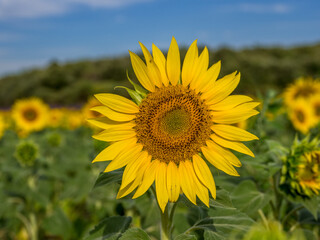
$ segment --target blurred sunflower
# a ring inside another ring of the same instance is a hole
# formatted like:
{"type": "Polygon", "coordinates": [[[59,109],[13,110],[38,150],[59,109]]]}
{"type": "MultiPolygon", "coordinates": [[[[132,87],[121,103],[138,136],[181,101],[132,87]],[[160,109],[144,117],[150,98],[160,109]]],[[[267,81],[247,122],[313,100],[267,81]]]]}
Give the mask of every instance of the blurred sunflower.
{"type": "Polygon", "coordinates": [[[0,139],[1,139],[5,130],[5,124],[3,116],[0,115],[0,139]]]}
{"type": "Polygon", "coordinates": [[[54,109],[50,109],[50,113],[49,126],[52,127],[56,128],[57,127],[61,127],[63,124],[65,116],[64,114],[64,110],[60,108],[52,108],[54,109]]]}
{"type": "Polygon", "coordinates": [[[313,96],[312,98],[311,96],[310,103],[311,107],[313,111],[313,114],[315,118],[317,123],[319,123],[320,121],[320,91],[318,94],[313,96]]]}
{"type": "Polygon", "coordinates": [[[125,167],[119,192],[117,198],[123,197],[137,189],[132,198],[136,198],[145,193],[154,182],[159,206],[164,211],[169,200],[174,203],[177,199],[182,191],[190,201],[195,204],[197,196],[205,205],[209,207],[209,190],[214,199],[216,195],[215,183],[205,159],[214,166],[230,175],[239,176],[234,167],[241,167],[240,160],[228,149],[231,149],[251,156],[255,155],[240,141],[247,141],[259,139],[254,135],[233,125],[259,113],[254,108],[259,104],[246,95],[230,95],[237,86],[240,80],[240,73],[234,72],[216,81],[221,67],[220,61],[208,69],[209,59],[208,49],[205,47],[199,57],[196,40],[187,51],[181,71],[180,69],[180,52],[176,41],[173,37],[166,59],[160,50],[153,44],[153,57],[145,46],[140,43],[146,63],[141,60],[135,53],[130,52],[133,69],[140,83],[147,91],[134,84],[136,90],[135,94],[130,94],[137,103],[115,94],[98,94],[94,96],[104,105],[95,107],[91,110],[101,113],[104,117],[88,121],[104,130],[93,137],[98,140],[114,142],[96,157],[93,162],[104,161],[111,161],[105,170],[106,172],[125,167]]]}
{"type": "Polygon", "coordinates": [[[289,117],[295,129],[296,129],[304,134],[308,133],[309,130],[315,125],[316,121],[315,117],[313,114],[313,110],[310,104],[305,100],[301,99],[296,101],[295,105],[293,105],[289,111],[289,117]]]}
{"type": "Polygon", "coordinates": [[[84,122],[83,116],[81,112],[82,111],[80,111],[76,109],[69,109],[64,111],[66,118],[66,126],[67,128],[72,130],[77,128],[81,127],[84,122]]]}
{"type": "Polygon", "coordinates": [[[284,101],[287,106],[294,106],[295,102],[301,98],[306,99],[307,99],[316,94],[319,94],[320,90],[320,81],[317,79],[315,80],[309,77],[307,79],[302,77],[298,79],[285,90],[284,95],[284,101]]]}
{"type": "Polygon", "coordinates": [[[49,116],[49,107],[41,99],[35,98],[31,98],[27,99],[22,99],[15,102],[12,109],[12,117],[19,131],[28,132],[40,130],[44,128],[48,124],[49,116]]]}
{"type": "Polygon", "coordinates": [[[288,156],[284,159],[284,163],[282,169],[282,174],[280,183],[281,188],[286,192],[294,196],[298,195],[306,198],[310,198],[315,195],[319,195],[320,187],[320,141],[316,138],[309,142],[308,137],[300,142],[296,140],[288,156]]]}
{"type": "Polygon", "coordinates": [[[85,120],[86,119],[95,118],[103,116],[98,112],[90,110],[95,106],[99,106],[102,104],[94,97],[92,97],[88,99],[87,103],[83,106],[81,111],[82,111],[85,120]]]}

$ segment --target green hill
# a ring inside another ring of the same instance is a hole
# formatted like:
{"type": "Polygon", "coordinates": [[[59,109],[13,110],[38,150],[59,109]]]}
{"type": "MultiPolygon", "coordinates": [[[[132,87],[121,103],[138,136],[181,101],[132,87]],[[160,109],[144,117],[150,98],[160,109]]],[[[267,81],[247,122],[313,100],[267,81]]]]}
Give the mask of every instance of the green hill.
{"type": "MultiPolygon", "coordinates": [[[[93,60],[84,60],[62,64],[58,62],[53,62],[45,68],[26,71],[18,74],[6,76],[0,79],[0,107],[7,107],[11,105],[15,99],[31,96],[38,96],[48,103],[61,105],[68,104],[75,104],[85,102],[89,95],[100,92],[116,92],[125,94],[124,90],[114,90],[114,87],[120,85],[129,86],[126,76],[127,69],[131,78],[135,79],[131,66],[129,56],[124,57],[112,58],[93,60]]],[[[230,73],[236,70],[240,71],[242,75],[238,92],[243,92],[256,95],[257,91],[263,92],[270,88],[281,89],[300,76],[307,76],[320,77],[320,43],[315,45],[286,48],[274,47],[256,47],[237,50],[226,48],[222,48],[215,50],[210,50],[210,64],[222,59],[222,68],[220,76],[230,73]]],[[[184,56],[186,49],[183,49],[181,55],[184,56]]]]}

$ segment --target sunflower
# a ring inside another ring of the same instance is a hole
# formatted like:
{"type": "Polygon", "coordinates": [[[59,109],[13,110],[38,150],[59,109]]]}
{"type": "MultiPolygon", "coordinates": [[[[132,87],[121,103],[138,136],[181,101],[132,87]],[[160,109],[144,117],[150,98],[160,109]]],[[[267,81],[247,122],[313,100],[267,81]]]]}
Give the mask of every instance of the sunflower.
{"type": "Polygon", "coordinates": [[[81,110],[83,115],[83,119],[85,120],[93,118],[102,117],[102,115],[98,112],[90,110],[93,108],[93,107],[101,105],[99,101],[96,98],[93,97],[89,98],[86,104],[85,103],[81,110]]]}
{"type": "Polygon", "coordinates": [[[289,153],[283,160],[283,166],[281,171],[280,186],[283,191],[295,197],[298,196],[305,198],[310,198],[315,195],[319,195],[320,187],[320,142],[318,138],[315,138],[311,141],[309,141],[309,137],[304,138],[301,142],[296,139],[289,153]]]}
{"type": "Polygon", "coordinates": [[[74,109],[67,109],[63,111],[65,112],[64,113],[66,118],[66,127],[71,130],[73,130],[77,128],[81,127],[84,122],[83,116],[80,110],[74,109]]]}
{"type": "Polygon", "coordinates": [[[302,78],[299,78],[285,90],[284,95],[284,101],[287,106],[294,106],[296,101],[302,98],[307,99],[316,94],[319,94],[320,90],[320,83],[319,79],[315,79],[315,80],[309,77],[307,78],[300,77],[302,78]]]}
{"type": "Polygon", "coordinates": [[[93,162],[106,161],[111,161],[104,171],[109,172],[124,167],[122,182],[117,198],[124,197],[136,189],[133,198],[137,198],[146,192],[155,181],[156,195],[159,206],[164,211],[168,202],[176,202],[182,192],[193,204],[197,203],[197,197],[207,206],[209,206],[209,191],[214,199],[216,195],[215,182],[206,162],[230,175],[239,176],[234,167],[240,167],[241,163],[230,149],[255,157],[253,153],[241,142],[257,139],[255,135],[232,125],[259,113],[254,108],[259,104],[246,95],[230,95],[239,83],[240,79],[240,73],[234,72],[216,81],[221,67],[220,61],[208,69],[209,56],[207,47],[198,55],[197,41],[193,42],[186,54],[180,71],[180,52],[176,41],[173,37],[166,57],[155,45],[152,45],[153,57],[144,45],[140,43],[146,63],[134,53],[130,52],[132,66],[136,76],[144,89],[134,84],[137,93],[140,97],[134,98],[135,102],[114,94],[96,94],[95,97],[103,104],[92,109],[102,114],[100,118],[88,120],[93,124],[105,130],[93,136],[97,140],[112,142],[112,144],[97,155],[93,162]]]}
{"type": "Polygon", "coordinates": [[[317,195],[319,194],[320,186],[320,151],[312,151],[312,152],[304,154],[299,165],[298,166],[297,178],[300,185],[304,192],[312,191],[313,192],[317,195]]]}
{"type": "Polygon", "coordinates": [[[310,103],[311,107],[313,111],[313,114],[315,118],[317,123],[319,123],[320,121],[320,91],[318,94],[313,96],[312,98],[311,96],[310,103]]]}
{"type": "Polygon", "coordinates": [[[313,116],[313,111],[310,105],[309,101],[307,101],[303,99],[300,99],[296,101],[296,103],[289,110],[289,117],[294,127],[294,128],[298,130],[304,134],[308,133],[308,132],[311,128],[315,126],[316,121],[314,115],[313,116]]]}
{"type": "Polygon", "coordinates": [[[4,133],[5,129],[5,124],[4,119],[0,114],[0,139],[1,139],[4,133]]]}
{"type": "Polygon", "coordinates": [[[40,130],[44,128],[48,124],[49,108],[43,101],[37,98],[30,98],[28,99],[22,99],[15,102],[12,109],[12,117],[19,131],[28,132],[40,130]]]}
{"type": "Polygon", "coordinates": [[[65,116],[64,114],[64,110],[60,108],[54,108],[50,110],[50,114],[49,125],[50,126],[54,128],[61,127],[63,124],[65,116]]]}

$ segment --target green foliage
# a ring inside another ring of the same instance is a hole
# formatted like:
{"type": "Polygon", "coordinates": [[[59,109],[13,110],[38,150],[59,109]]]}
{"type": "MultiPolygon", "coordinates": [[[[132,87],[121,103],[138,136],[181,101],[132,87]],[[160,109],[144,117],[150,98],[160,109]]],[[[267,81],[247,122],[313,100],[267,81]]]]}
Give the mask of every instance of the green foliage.
{"type": "Polygon", "coordinates": [[[133,240],[131,239],[140,240],[151,240],[147,233],[141,229],[137,228],[132,228],[128,230],[118,239],[121,240],[133,240]]]}
{"type": "Polygon", "coordinates": [[[84,239],[86,240],[91,240],[118,239],[121,235],[129,226],[132,220],[131,217],[115,216],[111,217],[109,217],[103,220],[91,231],[90,232],[90,236],[84,239]]]}
{"type": "MultiPolygon", "coordinates": [[[[134,76],[130,62],[129,56],[110,59],[103,59],[91,61],[85,60],[73,63],[61,64],[55,61],[49,64],[46,68],[31,70],[17,74],[0,78],[0,106],[10,106],[16,99],[31,96],[36,96],[41,98],[49,104],[71,104],[82,103],[86,101],[88,97],[98,92],[115,92],[114,86],[121,86],[130,87],[127,81],[127,75],[137,92],[142,95],[144,94],[142,88],[132,82],[128,76],[134,76]],[[126,69],[128,72],[126,77],[126,69]]],[[[319,77],[320,73],[320,45],[306,46],[288,48],[274,47],[270,48],[256,47],[238,50],[223,48],[211,51],[210,54],[210,64],[222,60],[221,76],[231,73],[236,69],[242,73],[241,82],[237,91],[248,93],[254,95],[258,92],[263,91],[272,87],[276,89],[282,89],[289,83],[301,76],[310,76],[319,77]]],[[[181,57],[184,57],[186,49],[181,47],[181,57]]]]}

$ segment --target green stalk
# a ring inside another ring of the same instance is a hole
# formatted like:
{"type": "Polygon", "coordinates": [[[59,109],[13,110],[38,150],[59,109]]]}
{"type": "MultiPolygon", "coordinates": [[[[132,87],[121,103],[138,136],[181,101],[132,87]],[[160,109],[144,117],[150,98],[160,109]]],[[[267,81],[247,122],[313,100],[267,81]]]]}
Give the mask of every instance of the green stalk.
{"type": "MultiPolygon", "coordinates": [[[[159,205],[158,206],[158,210],[159,208],[161,218],[160,227],[160,239],[163,240],[171,240],[172,221],[175,208],[175,206],[172,207],[171,212],[169,217],[169,203],[166,207],[164,212],[163,213],[159,205]]],[[[156,192],[153,185],[151,188],[153,194],[156,200],[156,192]]]]}
{"type": "Polygon", "coordinates": [[[166,210],[162,213],[160,209],[161,218],[160,233],[160,237],[161,235],[160,239],[163,240],[168,240],[172,239],[170,237],[170,223],[168,211],[168,206],[164,209],[166,210]]]}

